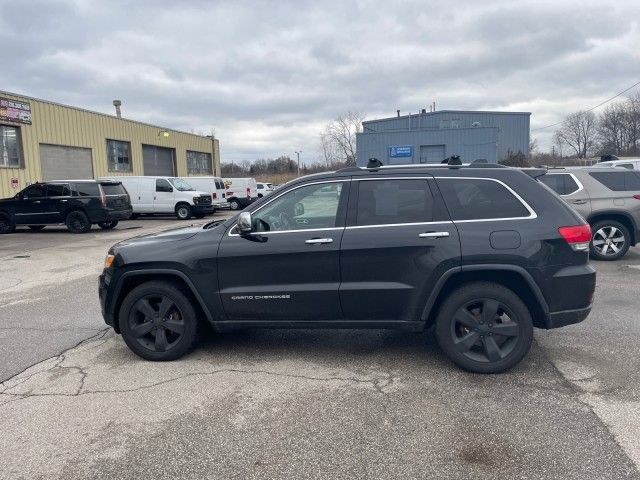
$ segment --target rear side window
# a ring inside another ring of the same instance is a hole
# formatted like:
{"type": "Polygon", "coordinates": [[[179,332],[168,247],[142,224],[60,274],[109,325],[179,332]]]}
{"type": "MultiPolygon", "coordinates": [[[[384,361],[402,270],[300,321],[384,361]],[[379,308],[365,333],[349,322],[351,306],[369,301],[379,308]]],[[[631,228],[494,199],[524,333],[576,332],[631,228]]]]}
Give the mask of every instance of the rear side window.
{"type": "Polygon", "coordinates": [[[122,184],[118,183],[114,184],[101,184],[101,186],[106,196],[107,195],[126,195],[126,191],[122,184]]]}
{"type": "Polygon", "coordinates": [[[453,220],[473,220],[515,218],[529,217],[530,213],[520,200],[513,195],[506,187],[495,181],[487,179],[477,179],[439,178],[438,184],[453,220]]]}
{"type": "Polygon", "coordinates": [[[82,196],[99,197],[100,195],[99,187],[98,183],[78,183],[74,185],[74,196],[82,196]]]}
{"type": "Polygon", "coordinates": [[[539,178],[539,181],[543,183],[560,195],[568,195],[574,193],[579,190],[579,186],[570,174],[546,174],[539,178]]]}
{"type": "Polygon", "coordinates": [[[640,190],[640,176],[638,173],[631,171],[614,171],[610,172],[591,172],[590,176],[597,180],[597,181],[611,190],[616,191],[623,191],[640,190]]]}
{"type": "Polygon", "coordinates": [[[224,183],[220,180],[216,180],[215,183],[216,189],[225,189],[224,183]]]}
{"type": "Polygon", "coordinates": [[[428,222],[433,220],[433,200],[431,192],[425,179],[407,180],[388,180],[370,180],[358,182],[358,199],[356,225],[372,225],[428,222]]]}
{"type": "Polygon", "coordinates": [[[68,184],[47,184],[46,189],[46,196],[51,197],[70,196],[70,190],[68,184]]]}

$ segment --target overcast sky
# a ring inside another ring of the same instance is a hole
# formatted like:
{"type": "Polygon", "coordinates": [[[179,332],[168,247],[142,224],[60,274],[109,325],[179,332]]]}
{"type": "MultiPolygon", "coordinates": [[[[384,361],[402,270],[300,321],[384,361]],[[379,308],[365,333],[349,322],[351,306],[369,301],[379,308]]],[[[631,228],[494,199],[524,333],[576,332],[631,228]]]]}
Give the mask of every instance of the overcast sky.
{"type": "MultiPolygon", "coordinates": [[[[597,104],[640,80],[640,1],[515,2],[395,1],[220,1],[208,0],[64,1],[0,0],[0,90],[7,90],[112,114],[112,99],[122,99],[125,117],[183,130],[207,133],[214,129],[221,143],[223,161],[272,157],[302,149],[304,161],[318,158],[318,134],[326,122],[348,110],[363,111],[369,119],[393,115],[396,109],[415,113],[435,100],[439,109],[467,109],[532,111],[532,129],[559,121],[565,113],[597,104]]],[[[550,130],[531,132],[543,148],[549,148],[550,130]]]]}

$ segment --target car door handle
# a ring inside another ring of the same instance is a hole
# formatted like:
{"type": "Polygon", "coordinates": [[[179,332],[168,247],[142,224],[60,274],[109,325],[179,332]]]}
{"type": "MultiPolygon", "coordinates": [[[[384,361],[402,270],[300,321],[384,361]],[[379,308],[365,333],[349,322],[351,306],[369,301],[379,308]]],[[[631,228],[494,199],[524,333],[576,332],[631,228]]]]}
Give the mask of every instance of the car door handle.
{"type": "Polygon", "coordinates": [[[315,238],[311,239],[305,240],[305,243],[310,244],[328,244],[333,242],[333,238],[315,238]]]}
{"type": "Polygon", "coordinates": [[[442,238],[449,237],[450,233],[445,231],[443,232],[428,232],[420,233],[418,236],[421,238],[442,238]]]}
{"type": "Polygon", "coordinates": [[[61,200],[62,203],[66,203],[67,201],[68,200],[65,199],[61,200]]]}
{"type": "Polygon", "coordinates": [[[582,205],[587,203],[587,200],[583,199],[576,199],[571,201],[573,204],[582,205]]]}
{"type": "Polygon", "coordinates": [[[40,204],[42,202],[39,200],[37,200],[32,203],[36,204],[40,204]]]}

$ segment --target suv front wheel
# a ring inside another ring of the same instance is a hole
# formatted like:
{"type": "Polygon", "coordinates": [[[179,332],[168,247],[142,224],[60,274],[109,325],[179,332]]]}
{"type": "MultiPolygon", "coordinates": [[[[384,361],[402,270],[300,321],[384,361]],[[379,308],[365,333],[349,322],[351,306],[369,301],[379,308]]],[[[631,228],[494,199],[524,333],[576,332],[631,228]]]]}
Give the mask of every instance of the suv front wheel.
{"type": "Polygon", "coordinates": [[[478,282],[465,285],[450,293],[439,310],[436,321],[436,337],[441,348],[452,361],[465,370],[477,373],[497,373],[510,369],[521,361],[529,351],[533,337],[533,326],[529,310],[519,297],[512,291],[500,285],[487,282],[478,282]]]}
{"type": "Polygon", "coordinates": [[[183,292],[172,283],[164,282],[146,282],[135,288],[127,295],[122,303],[119,313],[119,324],[122,336],[128,346],[139,356],[147,360],[158,361],[174,360],[182,356],[192,348],[197,336],[198,321],[196,313],[190,301],[183,292]]]}
{"type": "Polygon", "coordinates": [[[592,226],[592,241],[590,245],[590,252],[592,259],[610,261],[620,259],[626,254],[630,246],[630,235],[628,230],[622,223],[612,220],[604,220],[596,223],[592,226]]]}

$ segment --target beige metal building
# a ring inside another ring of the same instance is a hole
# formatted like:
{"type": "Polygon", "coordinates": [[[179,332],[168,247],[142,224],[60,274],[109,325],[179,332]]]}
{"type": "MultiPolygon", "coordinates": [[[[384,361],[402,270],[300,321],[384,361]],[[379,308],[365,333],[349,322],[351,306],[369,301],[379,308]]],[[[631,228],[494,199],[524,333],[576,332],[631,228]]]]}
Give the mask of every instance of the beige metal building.
{"type": "Polygon", "coordinates": [[[0,198],[9,197],[29,184],[38,181],[58,179],[74,179],[124,175],[165,175],[169,176],[220,175],[219,141],[211,137],[192,134],[37,99],[0,91],[0,198]]]}

